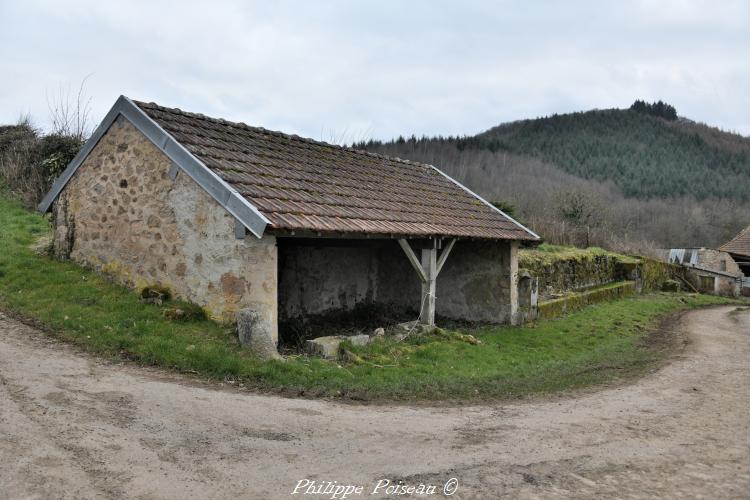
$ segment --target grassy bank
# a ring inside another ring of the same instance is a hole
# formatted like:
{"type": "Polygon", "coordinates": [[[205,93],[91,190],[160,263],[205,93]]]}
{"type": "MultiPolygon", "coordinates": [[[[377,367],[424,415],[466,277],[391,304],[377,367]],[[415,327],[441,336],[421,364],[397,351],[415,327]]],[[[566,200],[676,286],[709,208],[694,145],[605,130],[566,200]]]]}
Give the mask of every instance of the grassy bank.
{"type": "Polygon", "coordinates": [[[623,263],[635,263],[640,262],[638,258],[618,253],[613,252],[597,247],[581,248],[544,243],[535,248],[523,249],[519,252],[519,267],[527,267],[534,268],[565,260],[581,260],[598,256],[607,256],[623,263]]]}
{"type": "Polygon", "coordinates": [[[357,362],[339,364],[298,356],[283,362],[260,362],[239,347],[230,329],[207,320],[171,321],[162,315],[165,306],[141,303],[135,293],[108,282],[105,278],[69,263],[55,261],[30,251],[29,246],[51,229],[41,216],[24,211],[18,204],[0,196],[0,308],[33,319],[56,336],[95,353],[190,372],[215,379],[235,379],[249,387],[295,395],[341,396],[368,399],[463,399],[516,397],[539,392],[554,391],[596,383],[637,372],[658,358],[659,353],[644,346],[643,339],[661,315],[680,309],[727,302],[717,297],[663,294],[634,298],[592,306],[563,318],[541,322],[533,327],[491,327],[470,332],[483,342],[478,345],[433,336],[419,337],[400,343],[389,341],[354,350],[360,358],[357,362]]]}

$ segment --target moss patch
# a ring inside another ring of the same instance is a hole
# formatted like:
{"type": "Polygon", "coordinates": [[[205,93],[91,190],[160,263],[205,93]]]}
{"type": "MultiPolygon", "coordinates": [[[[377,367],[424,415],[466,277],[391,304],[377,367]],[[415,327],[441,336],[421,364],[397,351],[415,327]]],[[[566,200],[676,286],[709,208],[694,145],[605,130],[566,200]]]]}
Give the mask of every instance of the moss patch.
{"type": "Polygon", "coordinates": [[[539,279],[539,289],[540,297],[552,298],[570,291],[586,289],[631,278],[624,268],[628,266],[637,266],[641,262],[637,258],[611,252],[595,247],[584,249],[543,244],[536,249],[519,251],[519,270],[528,272],[539,279]]]}
{"type": "Polygon", "coordinates": [[[601,286],[590,289],[583,292],[571,292],[560,298],[539,302],[538,307],[541,318],[554,318],[579,309],[588,305],[625,297],[635,294],[635,283],[632,281],[625,281],[601,286]]]}
{"type": "Polygon", "coordinates": [[[557,261],[566,260],[582,261],[599,256],[607,256],[612,258],[619,262],[624,262],[636,263],[640,261],[639,258],[608,251],[598,247],[580,248],[570,246],[554,245],[545,243],[540,245],[534,249],[522,249],[519,253],[519,267],[534,269],[544,265],[548,265],[557,261]]]}

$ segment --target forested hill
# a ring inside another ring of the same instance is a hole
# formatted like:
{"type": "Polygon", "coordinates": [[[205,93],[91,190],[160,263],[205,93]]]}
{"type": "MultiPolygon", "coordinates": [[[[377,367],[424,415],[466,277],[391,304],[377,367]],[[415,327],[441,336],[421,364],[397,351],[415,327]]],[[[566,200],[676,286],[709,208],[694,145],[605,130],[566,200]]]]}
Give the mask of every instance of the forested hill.
{"type": "Polygon", "coordinates": [[[712,198],[729,198],[745,202],[750,200],[750,139],[684,120],[671,121],[630,110],[614,109],[567,114],[501,125],[479,135],[457,140],[457,148],[484,148],[494,151],[500,150],[533,156],[558,166],[567,172],[583,178],[614,182],[626,195],[641,198],[661,198],[690,194],[699,199],[712,198]]]}
{"type": "Polygon", "coordinates": [[[356,148],[433,164],[492,201],[500,204],[544,235],[547,240],[559,243],[598,244],[624,250],[675,246],[718,246],[750,222],[750,139],[678,117],[675,108],[661,101],[651,104],[637,100],[630,109],[595,110],[506,123],[474,136],[419,138],[400,138],[387,142],[371,141],[354,144],[356,148]]]}

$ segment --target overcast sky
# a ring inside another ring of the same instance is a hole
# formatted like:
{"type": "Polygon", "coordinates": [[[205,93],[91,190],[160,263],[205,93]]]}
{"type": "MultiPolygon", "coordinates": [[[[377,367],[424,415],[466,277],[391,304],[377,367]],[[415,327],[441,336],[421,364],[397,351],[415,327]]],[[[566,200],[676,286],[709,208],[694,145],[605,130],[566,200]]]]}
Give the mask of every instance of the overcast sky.
{"type": "Polygon", "coordinates": [[[100,120],[119,95],[325,140],[346,141],[403,135],[472,134],[506,121],[595,108],[627,107],[635,98],[662,99],[676,106],[678,114],[750,136],[750,1],[484,1],[228,1],[194,2],[124,1],[68,2],[62,1],[0,0],[0,123],[15,122],[22,113],[30,113],[38,126],[48,127],[47,95],[66,85],[76,87],[86,75],[94,121],[100,120]]]}

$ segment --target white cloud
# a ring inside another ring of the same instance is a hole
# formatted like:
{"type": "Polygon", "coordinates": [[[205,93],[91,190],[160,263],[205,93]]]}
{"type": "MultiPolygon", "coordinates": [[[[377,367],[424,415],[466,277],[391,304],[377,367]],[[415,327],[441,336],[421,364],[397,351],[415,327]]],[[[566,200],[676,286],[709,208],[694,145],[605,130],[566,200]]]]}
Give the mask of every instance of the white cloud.
{"type": "Polygon", "coordinates": [[[403,2],[293,1],[248,3],[240,0],[223,2],[0,2],[0,122],[12,122],[23,112],[29,112],[43,125],[47,115],[45,93],[56,89],[60,83],[76,84],[87,74],[96,117],[101,117],[119,94],[317,138],[409,135],[474,133],[504,121],[598,107],[624,107],[637,97],[668,100],[685,116],[748,135],[750,64],[750,8],[746,2],[650,1],[613,3],[589,2],[403,2]]]}

